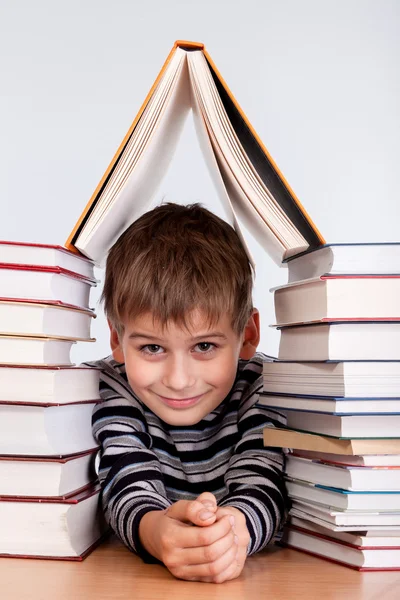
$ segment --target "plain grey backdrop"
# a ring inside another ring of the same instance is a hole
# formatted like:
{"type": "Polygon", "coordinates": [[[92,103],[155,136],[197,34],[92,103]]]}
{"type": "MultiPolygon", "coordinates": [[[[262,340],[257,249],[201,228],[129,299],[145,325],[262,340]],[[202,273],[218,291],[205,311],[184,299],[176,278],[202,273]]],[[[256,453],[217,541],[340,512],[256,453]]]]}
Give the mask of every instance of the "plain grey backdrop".
{"type": "MultiPolygon", "coordinates": [[[[0,0],[0,239],[63,244],[102,175],[146,95],[176,38],[203,41],[236,98],[317,226],[329,242],[399,241],[400,199],[400,2],[396,0],[207,0],[201,1],[73,0],[0,0]]],[[[218,202],[200,152],[191,120],[188,121],[171,167],[152,204],[165,200],[183,203],[199,201],[218,213],[218,202]]],[[[258,266],[254,300],[262,316],[262,337],[260,349],[272,355],[277,353],[278,335],[268,325],[274,321],[271,287],[286,282],[286,270],[276,266],[251,238],[247,239],[258,266]]],[[[99,315],[92,330],[97,344],[77,344],[73,354],[75,361],[103,356],[109,352],[107,326],[98,301],[101,283],[91,299],[99,315]]]]}

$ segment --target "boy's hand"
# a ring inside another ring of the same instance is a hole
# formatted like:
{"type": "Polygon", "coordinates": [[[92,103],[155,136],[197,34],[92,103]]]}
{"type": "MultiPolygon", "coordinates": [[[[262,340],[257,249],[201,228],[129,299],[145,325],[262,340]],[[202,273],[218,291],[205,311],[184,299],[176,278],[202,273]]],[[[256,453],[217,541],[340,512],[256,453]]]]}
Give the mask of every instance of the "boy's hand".
{"type": "Polygon", "coordinates": [[[228,569],[225,573],[221,573],[221,577],[224,577],[223,581],[236,578],[241,574],[247,557],[247,548],[250,541],[250,536],[248,531],[244,514],[238,509],[231,507],[218,507],[216,514],[216,523],[228,516],[234,517],[234,525],[233,530],[237,539],[238,551],[235,566],[228,569]]]}
{"type": "Polygon", "coordinates": [[[147,551],[162,562],[175,577],[187,580],[211,582],[220,582],[236,577],[238,556],[238,539],[234,532],[235,518],[231,512],[221,513],[216,504],[215,499],[212,494],[204,493],[195,501],[179,501],[170,506],[166,511],[153,511],[146,513],[140,521],[139,534],[141,542],[147,551]]]}

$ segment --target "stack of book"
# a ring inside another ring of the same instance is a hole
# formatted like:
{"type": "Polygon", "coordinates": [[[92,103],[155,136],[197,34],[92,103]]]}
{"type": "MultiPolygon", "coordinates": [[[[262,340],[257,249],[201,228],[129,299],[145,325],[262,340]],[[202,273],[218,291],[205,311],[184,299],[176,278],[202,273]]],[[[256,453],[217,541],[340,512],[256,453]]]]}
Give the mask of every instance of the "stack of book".
{"type": "Polygon", "coordinates": [[[90,324],[94,314],[89,307],[90,288],[96,284],[93,274],[93,263],[57,246],[23,244],[12,242],[0,242],[0,530],[0,555],[81,560],[100,538],[103,526],[98,514],[99,489],[94,468],[96,444],[91,431],[91,416],[93,408],[99,399],[99,375],[96,370],[71,365],[70,348],[77,341],[90,341],[90,324]]]}
{"type": "Polygon", "coordinates": [[[264,365],[264,388],[261,402],[287,416],[287,429],[266,429],[264,441],[266,445],[287,448],[286,467],[287,490],[292,502],[291,515],[283,540],[289,546],[359,569],[400,569],[400,244],[328,245],[289,261],[289,284],[274,290],[276,318],[281,335],[278,359],[264,365]]]}

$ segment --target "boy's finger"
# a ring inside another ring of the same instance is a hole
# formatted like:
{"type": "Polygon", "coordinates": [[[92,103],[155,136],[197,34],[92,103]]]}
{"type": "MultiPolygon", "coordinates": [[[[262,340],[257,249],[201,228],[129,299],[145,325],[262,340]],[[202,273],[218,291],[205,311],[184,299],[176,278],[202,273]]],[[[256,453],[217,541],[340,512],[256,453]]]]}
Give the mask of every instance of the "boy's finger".
{"type": "Polygon", "coordinates": [[[237,545],[234,544],[229,547],[227,551],[215,561],[202,564],[188,565],[184,565],[172,571],[176,577],[189,580],[193,579],[207,581],[218,581],[218,577],[223,573],[229,569],[235,569],[237,564],[236,559],[238,551],[237,545]]]}
{"type": "Polygon", "coordinates": [[[201,579],[202,582],[209,583],[221,583],[237,578],[240,574],[242,570],[238,565],[236,561],[233,561],[227,568],[216,576],[205,577],[201,579]]]}
{"type": "Polygon", "coordinates": [[[212,577],[204,577],[201,581],[205,582],[220,583],[237,578],[241,573],[243,569],[246,559],[247,553],[245,549],[239,547],[238,553],[235,560],[224,570],[219,573],[219,575],[212,577]]]}
{"type": "Polygon", "coordinates": [[[217,502],[215,497],[212,493],[208,492],[204,492],[197,497],[197,501],[201,502],[205,506],[212,511],[215,511],[217,508],[217,502]]]}
{"type": "Polygon", "coordinates": [[[232,546],[236,546],[238,549],[238,540],[233,531],[230,528],[227,533],[209,545],[200,546],[191,548],[185,548],[184,553],[184,563],[187,565],[196,565],[214,562],[226,553],[232,546]]]}
{"type": "Polygon", "coordinates": [[[179,540],[176,541],[178,547],[184,550],[190,548],[206,547],[211,545],[228,534],[228,533],[232,531],[232,524],[229,517],[227,516],[207,527],[182,527],[179,531],[179,540]]]}
{"type": "Polygon", "coordinates": [[[193,501],[181,500],[171,505],[165,512],[165,515],[170,518],[186,523],[192,523],[192,524],[205,526],[209,525],[215,521],[215,513],[210,511],[203,503],[196,500],[193,501]]]}

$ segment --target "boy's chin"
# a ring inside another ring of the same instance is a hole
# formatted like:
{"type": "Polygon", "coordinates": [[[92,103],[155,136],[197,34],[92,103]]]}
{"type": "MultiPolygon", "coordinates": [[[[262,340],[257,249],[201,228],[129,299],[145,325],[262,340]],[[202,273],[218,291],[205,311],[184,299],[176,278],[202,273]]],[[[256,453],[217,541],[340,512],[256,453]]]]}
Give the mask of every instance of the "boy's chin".
{"type": "Polygon", "coordinates": [[[181,410],[179,411],[163,411],[158,414],[159,418],[169,425],[174,426],[191,426],[195,425],[201,421],[208,413],[208,412],[188,410],[189,411],[181,410]]]}

